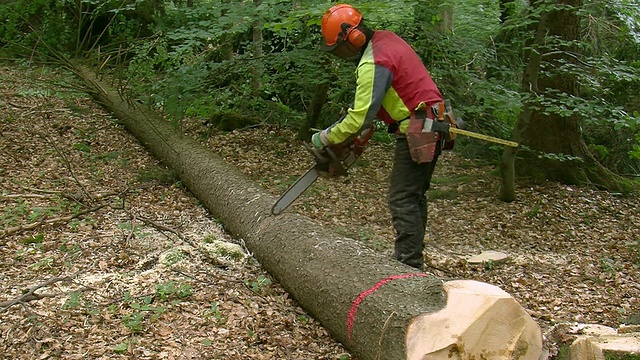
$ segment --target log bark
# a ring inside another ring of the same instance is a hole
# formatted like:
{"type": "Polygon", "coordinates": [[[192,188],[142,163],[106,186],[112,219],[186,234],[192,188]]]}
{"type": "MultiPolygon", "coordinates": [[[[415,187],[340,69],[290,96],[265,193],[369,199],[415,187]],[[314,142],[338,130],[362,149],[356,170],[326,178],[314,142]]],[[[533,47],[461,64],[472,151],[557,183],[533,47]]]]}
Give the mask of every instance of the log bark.
{"type": "Polygon", "coordinates": [[[449,353],[438,353],[437,347],[454,347],[458,353],[472,356],[466,358],[505,359],[539,359],[542,349],[540,330],[533,320],[513,300],[510,308],[495,300],[495,293],[506,294],[494,286],[464,280],[449,288],[458,289],[449,296],[441,279],[422,273],[415,273],[413,269],[366,247],[357,241],[337,235],[311,219],[289,212],[276,217],[270,215],[270,209],[275,200],[256,184],[193,139],[183,137],[158,115],[133,102],[127,102],[97,79],[94,73],[84,68],[79,68],[75,71],[83,78],[94,98],[114,114],[135,137],[157,158],[174,169],[183,183],[225,227],[234,236],[245,241],[247,247],[270,274],[275,277],[309,314],[321,322],[324,327],[360,359],[449,359],[449,353]],[[431,348],[432,355],[421,351],[419,345],[436,335],[449,341],[431,348]],[[420,326],[419,316],[440,315],[437,322],[428,327],[420,326]],[[478,326],[485,331],[474,331],[476,342],[472,348],[463,330],[478,326]],[[448,296],[458,298],[461,293],[471,302],[457,301],[445,311],[448,296]],[[516,358],[509,350],[515,336],[519,349],[516,358]],[[469,317],[468,305],[472,302],[479,312],[469,317]],[[455,334],[449,330],[449,324],[457,324],[455,334]],[[495,354],[496,348],[501,354],[497,357],[484,355],[495,354]],[[492,324],[508,324],[494,328],[492,324]],[[483,333],[500,336],[485,337],[483,333]]]}

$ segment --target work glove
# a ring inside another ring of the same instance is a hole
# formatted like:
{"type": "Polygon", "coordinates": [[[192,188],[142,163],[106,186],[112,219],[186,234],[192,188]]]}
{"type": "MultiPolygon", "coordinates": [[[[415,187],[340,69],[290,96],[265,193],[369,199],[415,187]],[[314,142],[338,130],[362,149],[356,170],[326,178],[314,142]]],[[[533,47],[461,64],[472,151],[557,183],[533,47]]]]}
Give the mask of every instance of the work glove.
{"type": "Polygon", "coordinates": [[[324,148],[328,145],[324,143],[321,137],[321,132],[317,132],[312,135],[311,142],[312,146],[316,149],[319,150],[325,149],[324,148]]]}

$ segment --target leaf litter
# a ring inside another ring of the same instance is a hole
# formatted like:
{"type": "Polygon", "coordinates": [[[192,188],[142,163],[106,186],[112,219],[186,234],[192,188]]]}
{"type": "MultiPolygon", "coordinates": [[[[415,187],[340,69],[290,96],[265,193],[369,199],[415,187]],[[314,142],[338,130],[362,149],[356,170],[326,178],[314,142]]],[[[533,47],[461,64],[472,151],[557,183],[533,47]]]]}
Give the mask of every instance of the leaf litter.
{"type": "MultiPolygon", "coordinates": [[[[156,161],[107,113],[86,96],[51,86],[51,79],[66,76],[43,69],[24,69],[0,67],[0,151],[0,203],[0,305],[19,298],[32,287],[58,277],[65,279],[37,289],[42,298],[0,308],[0,359],[60,358],[219,359],[354,359],[311,317],[264,271],[237,239],[233,239],[168,170],[156,161]],[[224,251],[216,261],[209,250],[218,242],[231,244],[244,256],[232,256],[233,251],[224,251]]],[[[493,166],[462,157],[454,151],[442,154],[431,185],[425,255],[427,270],[446,280],[464,278],[495,284],[511,294],[536,320],[548,336],[554,324],[569,322],[593,323],[616,327],[624,323],[637,323],[640,313],[638,269],[640,264],[639,196],[623,196],[585,187],[517,182],[517,200],[506,204],[497,199],[499,181],[493,166]],[[503,263],[468,264],[465,259],[489,250],[507,253],[510,259],[503,263]]],[[[391,256],[394,236],[386,204],[387,181],[392,163],[393,144],[374,141],[345,178],[318,180],[289,210],[314,218],[320,224],[391,256]]],[[[314,163],[291,131],[268,125],[225,133],[198,126],[193,126],[188,132],[277,197],[314,163]]]]}

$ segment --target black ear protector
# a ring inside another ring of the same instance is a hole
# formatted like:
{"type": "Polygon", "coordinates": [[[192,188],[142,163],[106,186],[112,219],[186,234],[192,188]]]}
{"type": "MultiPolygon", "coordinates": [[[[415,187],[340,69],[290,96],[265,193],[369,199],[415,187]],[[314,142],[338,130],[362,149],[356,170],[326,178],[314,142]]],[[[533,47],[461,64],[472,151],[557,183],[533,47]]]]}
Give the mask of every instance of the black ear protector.
{"type": "Polygon", "coordinates": [[[359,50],[366,42],[366,36],[364,32],[357,27],[359,26],[353,26],[347,23],[342,23],[341,28],[342,28],[341,37],[342,39],[347,41],[353,46],[359,50]]]}

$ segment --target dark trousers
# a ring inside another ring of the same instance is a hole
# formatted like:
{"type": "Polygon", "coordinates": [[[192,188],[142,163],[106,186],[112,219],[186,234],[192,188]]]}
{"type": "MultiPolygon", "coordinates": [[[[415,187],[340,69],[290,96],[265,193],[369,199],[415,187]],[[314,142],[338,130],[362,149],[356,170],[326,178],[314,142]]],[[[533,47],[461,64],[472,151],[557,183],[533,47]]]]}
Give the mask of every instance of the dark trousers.
{"type": "Polygon", "coordinates": [[[424,240],[427,217],[427,200],[426,193],[430,186],[430,183],[440,150],[440,145],[436,150],[436,156],[432,162],[421,164],[415,163],[411,158],[406,138],[400,136],[396,142],[393,168],[391,174],[388,201],[393,225],[396,232],[394,257],[399,261],[416,268],[422,269],[423,261],[424,240]]]}

